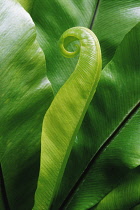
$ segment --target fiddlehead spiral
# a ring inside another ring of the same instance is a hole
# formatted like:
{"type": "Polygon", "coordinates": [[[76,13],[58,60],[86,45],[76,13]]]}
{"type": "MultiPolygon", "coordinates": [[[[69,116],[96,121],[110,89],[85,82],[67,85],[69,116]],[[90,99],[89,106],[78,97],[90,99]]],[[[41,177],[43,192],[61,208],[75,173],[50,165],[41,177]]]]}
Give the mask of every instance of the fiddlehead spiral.
{"type": "Polygon", "coordinates": [[[74,71],[66,82],[61,88],[58,92],[51,105],[46,113],[44,118],[42,130],[41,145],[41,160],[40,171],[37,188],[35,196],[35,201],[34,210],[38,210],[49,209],[53,198],[56,193],[57,193],[62,177],[73,143],[86,111],[96,89],[99,80],[101,69],[101,53],[99,43],[95,35],[90,30],[83,27],[77,27],[66,30],[60,39],[60,47],[62,54],[66,57],[73,57],[79,53],[80,53],[78,62],[74,71]],[[77,39],[80,43],[75,52],[68,52],[66,49],[69,44],[77,39]]]}

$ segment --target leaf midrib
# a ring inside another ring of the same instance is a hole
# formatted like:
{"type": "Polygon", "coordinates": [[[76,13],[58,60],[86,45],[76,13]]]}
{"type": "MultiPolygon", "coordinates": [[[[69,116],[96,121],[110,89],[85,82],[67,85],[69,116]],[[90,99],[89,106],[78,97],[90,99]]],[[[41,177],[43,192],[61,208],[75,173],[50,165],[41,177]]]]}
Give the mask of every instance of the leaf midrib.
{"type": "Polygon", "coordinates": [[[125,126],[128,122],[129,121],[131,120],[134,115],[138,110],[140,107],[140,102],[138,102],[131,110],[121,122],[118,126],[112,133],[104,142],[100,147],[87,166],[82,174],[73,187],[70,191],[68,195],[61,205],[59,209],[64,209],[69,202],[73,196],[75,192],[85,178],[88,173],[90,170],[92,166],[102,153],[108,146],[113,140],[120,132],[125,126]]]}
{"type": "Polygon", "coordinates": [[[92,30],[95,20],[99,6],[100,0],[97,0],[96,6],[93,14],[89,28],[91,30],[92,30]]]}

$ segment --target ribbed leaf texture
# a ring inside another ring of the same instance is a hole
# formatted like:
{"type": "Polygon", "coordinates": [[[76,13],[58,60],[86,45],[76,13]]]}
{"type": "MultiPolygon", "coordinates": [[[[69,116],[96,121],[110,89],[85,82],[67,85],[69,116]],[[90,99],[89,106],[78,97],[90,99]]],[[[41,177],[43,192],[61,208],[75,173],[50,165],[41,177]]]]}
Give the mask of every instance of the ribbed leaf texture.
{"type": "Polygon", "coordinates": [[[50,79],[55,95],[69,77],[74,70],[78,57],[70,59],[63,58],[58,48],[58,40],[65,30],[72,27],[79,26],[90,28],[95,33],[99,40],[103,57],[103,69],[100,81],[94,98],[89,107],[81,127],[73,145],[72,150],[62,180],[58,193],[52,203],[52,209],[86,209],[123,208],[130,208],[136,210],[140,208],[138,199],[139,193],[135,186],[139,184],[139,145],[138,118],[137,118],[139,106],[138,101],[140,97],[139,89],[140,49],[140,25],[135,26],[139,21],[139,14],[140,2],[136,0],[128,0],[124,1],[114,0],[88,0],[84,1],[78,0],[71,0],[67,1],[63,0],[24,0],[18,0],[20,4],[13,0],[0,0],[0,75],[1,80],[0,85],[0,106],[1,110],[0,119],[0,158],[1,162],[0,175],[0,209],[23,210],[32,208],[34,204],[34,195],[37,184],[37,179],[39,172],[39,165],[41,130],[44,115],[53,100],[53,95],[50,83],[46,76],[50,79]],[[46,64],[48,70],[46,74],[46,64]]]}

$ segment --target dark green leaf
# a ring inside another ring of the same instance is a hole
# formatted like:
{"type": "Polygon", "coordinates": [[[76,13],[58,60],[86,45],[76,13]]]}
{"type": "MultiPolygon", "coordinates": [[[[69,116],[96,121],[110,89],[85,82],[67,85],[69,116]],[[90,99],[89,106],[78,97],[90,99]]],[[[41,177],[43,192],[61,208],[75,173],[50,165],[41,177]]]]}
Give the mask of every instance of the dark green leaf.
{"type": "Polygon", "coordinates": [[[140,12],[139,14],[140,8],[140,1],[134,0],[127,0],[123,1],[117,0],[111,1],[113,0],[98,0],[99,3],[98,6],[97,12],[92,25],[92,29],[99,39],[101,46],[103,57],[103,66],[105,66],[112,58],[114,54],[117,47],[124,37],[129,31],[129,30],[137,24],[140,20],[140,12]]]}
{"type": "Polygon", "coordinates": [[[3,190],[3,179],[1,167],[0,168],[0,209],[2,210],[6,210],[5,198],[4,195],[5,197],[5,192],[3,190]]]}
{"type": "Polygon", "coordinates": [[[133,208],[130,210],[139,210],[140,208],[140,204],[137,205],[133,208]]]}
{"type": "Polygon", "coordinates": [[[115,136],[110,144],[105,147],[101,154],[98,155],[98,158],[94,159],[90,168],[85,175],[82,180],[75,193],[72,197],[72,199],[69,204],[67,209],[77,209],[84,210],[90,208],[94,206],[103,198],[104,198],[99,205],[99,209],[107,209],[110,204],[110,209],[118,210],[117,209],[123,210],[124,209],[128,209],[138,203],[140,188],[138,185],[138,182],[140,178],[139,170],[137,171],[136,180],[135,180],[131,180],[131,176],[135,176],[135,170],[134,173],[132,169],[140,165],[140,147],[139,143],[140,135],[140,126],[139,122],[140,116],[140,109],[134,113],[133,112],[133,116],[128,116],[130,117],[125,124],[121,130],[115,136]],[[119,184],[121,179],[121,184],[119,187],[109,194],[108,194],[115,187],[119,184]],[[128,202],[128,197],[127,192],[131,190],[131,198],[128,202]],[[123,196],[120,193],[118,196],[118,190],[124,193],[122,201],[118,198],[123,196]],[[113,207],[114,203],[114,198],[116,201],[116,205],[118,205],[118,208],[113,207]],[[130,181],[129,178],[126,182],[127,173],[130,173],[130,181]],[[107,198],[103,196],[107,194],[107,198]],[[122,177],[125,177],[122,181],[122,177]],[[104,203],[104,208],[102,204],[102,203],[104,203]],[[135,182],[133,183],[130,182],[133,181],[135,182]],[[125,188],[128,187],[129,190],[125,188]],[[130,184],[130,190],[129,188],[130,184]],[[108,199],[112,200],[110,201],[108,199]]]}
{"type": "Polygon", "coordinates": [[[121,179],[121,183],[102,200],[97,206],[97,209],[96,207],[92,209],[99,210],[108,210],[112,209],[115,210],[120,209],[118,210],[130,209],[139,203],[140,187],[140,167],[130,171],[127,176],[126,176],[121,179]]]}
{"type": "Polygon", "coordinates": [[[1,49],[0,54],[0,61],[1,65],[0,72],[0,111],[1,109],[0,118],[0,154],[1,164],[4,181],[3,187],[6,191],[9,203],[10,209],[31,209],[33,202],[33,198],[37,180],[39,167],[39,159],[40,145],[41,129],[43,117],[53,98],[51,86],[46,76],[46,68],[44,55],[36,40],[36,35],[34,23],[27,12],[18,4],[14,1],[8,0],[0,0],[0,45],[1,49]]]}

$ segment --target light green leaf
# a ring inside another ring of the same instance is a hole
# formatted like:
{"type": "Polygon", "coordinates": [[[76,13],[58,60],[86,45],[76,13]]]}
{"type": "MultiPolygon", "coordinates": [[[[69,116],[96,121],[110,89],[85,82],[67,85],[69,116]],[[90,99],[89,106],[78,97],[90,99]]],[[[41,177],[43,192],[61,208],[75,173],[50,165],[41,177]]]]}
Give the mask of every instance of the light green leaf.
{"type": "Polygon", "coordinates": [[[89,104],[94,94],[100,77],[101,67],[102,62],[100,48],[97,37],[90,30],[83,27],[75,27],[68,30],[64,33],[60,39],[60,47],[63,54],[67,57],[72,57],[76,55],[80,52],[79,59],[74,72],[63,86],[55,97],[51,105],[46,113],[43,123],[41,143],[41,163],[37,189],[35,199],[35,205],[33,209],[36,210],[50,209],[52,202],[53,197],[54,197],[58,190],[66,164],[68,158],[76,136],[86,111],[89,104]],[[78,39],[80,43],[75,52],[68,52],[66,48],[68,44],[78,39]]]}
{"type": "Polygon", "coordinates": [[[35,0],[17,0],[23,7],[27,12],[30,12],[31,11],[35,0]]]}
{"type": "Polygon", "coordinates": [[[2,172],[4,180],[2,185],[7,194],[10,209],[31,209],[33,202],[33,198],[38,175],[39,165],[40,142],[43,117],[53,98],[52,89],[49,81],[46,75],[46,67],[44,55],[36,40],[36,33],[34,24],[28,13],[17,3],[15,1],[7,0],[0,0],[0,49],[1,47],[0,56],[0,66],[1,64],[0,73],[0,120],[0,156],[2,172]]]}

